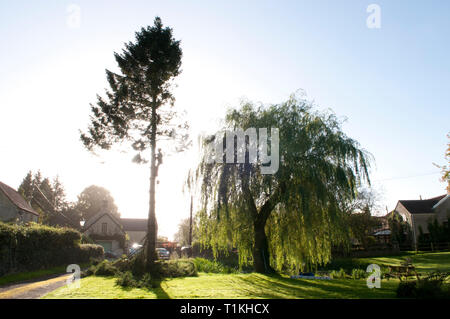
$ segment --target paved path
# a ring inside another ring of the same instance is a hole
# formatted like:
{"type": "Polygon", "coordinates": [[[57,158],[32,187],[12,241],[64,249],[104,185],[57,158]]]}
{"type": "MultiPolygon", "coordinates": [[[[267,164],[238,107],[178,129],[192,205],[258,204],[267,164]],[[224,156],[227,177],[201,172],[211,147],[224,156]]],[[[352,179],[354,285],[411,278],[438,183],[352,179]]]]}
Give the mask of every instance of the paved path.
{"type": "Polygon", "coordinates": [[[0,287],[0,299],[37,299],[50,292],[62,286],[66,285],[66,281],[71,274],[63,274],[52,278],[42,279],[36,279],[36,280],[23,283],[14,284],[4,287],[0,287]]]}

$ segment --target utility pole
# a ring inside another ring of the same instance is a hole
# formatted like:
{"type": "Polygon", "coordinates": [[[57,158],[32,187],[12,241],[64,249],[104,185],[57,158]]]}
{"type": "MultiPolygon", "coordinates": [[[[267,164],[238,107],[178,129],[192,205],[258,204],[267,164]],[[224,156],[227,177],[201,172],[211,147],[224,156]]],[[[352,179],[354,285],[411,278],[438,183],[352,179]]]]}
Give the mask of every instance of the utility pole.
{"type": "Polygon", "coordinates": [[[189,246],[192,247],[192,221],[193,205],[193,196],[191,195],[190,212],[190,217],[189,234],[189,246]]]}

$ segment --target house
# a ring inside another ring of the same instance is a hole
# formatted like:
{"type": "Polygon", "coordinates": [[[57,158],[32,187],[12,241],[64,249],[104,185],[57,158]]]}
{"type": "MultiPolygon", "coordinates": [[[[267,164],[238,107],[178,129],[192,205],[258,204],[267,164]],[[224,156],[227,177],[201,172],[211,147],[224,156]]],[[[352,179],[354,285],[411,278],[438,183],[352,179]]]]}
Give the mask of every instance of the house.
{"type": "Polygon", "coordinates": [[[418,237],[420,233],[419,229],[421,229],[425,235],[428,233],[428,222],[435,219],[441,224],[447,222],[450,217],[450,195],[447,194],[424,200],[399,200],[395,209],[410,226],[413,236],[413,243],[416,247],[418,242],[418,237]]]}
{"type": "Polygon", "coordinates": [[[129,243],[131,244],[130,246],[136,243],[139,244],[143,244],[143,242],[147,233],[148,225],[148,219],[123,218],[119,219],[122,225],[124,230],[128,235],[129,243]]]}
{"type": "Polygon", "coordinates": [[[39,213],[35,211],[27,201],[15,190],[9,186],[1,182],[0,183],[0,221],[7,222],[21,223],[32,222],[37,222],[39,217],[39,213]]]}
{"type": "Polygon", "coordinates": [[[104,205],[102,209],[98,213],[88,220],[85,223],[82,230],[83,234],[88,236],[97,244],[103,246],[105,252],[114,253],[117,257],[127,252],[126,246],[127,248],[126,234],[120,221],[107,209],[107,205],[104,205]]]}
{"type": "Polygon", "coordinates": [[[391,241],[391,230],[389,224],[389,218],[391,213],[387,213],[386,215],[382,216],[374,216],[375,220],[377,220],[380,226],[373,230],[372,235],[375,239],[378,244],[389,244],[391,241]]]}

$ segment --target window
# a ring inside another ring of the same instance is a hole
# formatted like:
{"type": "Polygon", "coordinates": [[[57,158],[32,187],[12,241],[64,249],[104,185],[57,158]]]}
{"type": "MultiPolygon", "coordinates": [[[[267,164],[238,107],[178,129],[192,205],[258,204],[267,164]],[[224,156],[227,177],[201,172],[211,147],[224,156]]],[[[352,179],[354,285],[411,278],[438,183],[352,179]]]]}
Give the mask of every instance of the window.
{"type": "Polygon", "coordinates": [[[102,227],[101,230],[103,234],[107,234],[107,223],[102,223],[102,227]]]}

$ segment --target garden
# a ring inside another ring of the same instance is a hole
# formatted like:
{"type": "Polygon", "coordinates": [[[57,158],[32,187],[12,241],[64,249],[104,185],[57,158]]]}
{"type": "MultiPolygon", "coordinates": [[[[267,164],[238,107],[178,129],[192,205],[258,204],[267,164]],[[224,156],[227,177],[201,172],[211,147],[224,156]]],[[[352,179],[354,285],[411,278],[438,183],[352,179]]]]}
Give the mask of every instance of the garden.
{"type": "Polygon", "coordinates": [[[300,298],[381,299],[402,297],[403,298],[449,298],[449,286],[448,277],[437,279],[437,272],[444,274],[450,270],[450,252],[416,254],[412,253],[399,256],[338,260],[319,271],[322,274],[330,276],[331,280],[305,279],[293,279],[286,275],[274,274],[244,273],[235,268],[224,265],[219,262],[201,258],[172,260],[161,262],[160,269],[164,269],[161,278],[153,279],[147,275],[135,276],[131,270],[121,271],[120,260],[114,263],[104,261],[93,266],[84,274],[79,288],[62,287],[43,297],[47,299],[100,298],[110,299],[173,298],[217,298],[221,299],[236,298],[300,298]],[[384,274],[388,266],[399,266],[409,258],[421,276],[419,281],[415,278],[403,279],[385,278],[384,274]],[[369,274],[365,272],[365,267],[372,263],[380,265],[382,271],[381,288],[368,288],[366,278],[369,274]]]}

